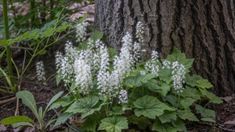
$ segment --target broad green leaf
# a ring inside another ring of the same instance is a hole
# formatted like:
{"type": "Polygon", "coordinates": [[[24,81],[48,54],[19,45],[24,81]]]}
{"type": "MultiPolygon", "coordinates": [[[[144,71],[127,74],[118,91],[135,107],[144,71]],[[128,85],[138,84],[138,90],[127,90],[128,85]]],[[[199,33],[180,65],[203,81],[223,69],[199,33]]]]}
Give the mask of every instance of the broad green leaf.
{"type": "Polygon", "coordinates": [[[152,129],[153,131],[162,132],[178,132],[178,128],[174,127],[170,124],[162,124],[161,122],[157,121],[156,120],[153,124],[152,129]]]}
{"type": "Polygon", "coordinates": [[[112,117],[108,117],[101,120],[101,123],[98,129],[101,130],[106,130],[108,132],[122,132],[122,130],[127,129],[128,129],[128,122],[126,117],[116,116],[112,117]]]}
{"type": "Polygon", "coordinates": [[[96,132],[97,131],[97,127],[100,122],[100,121],[102,118],[102,116],[98,114],[93,114],[95,115],[89,116],[87,117],[81,127],[81,130],[85,132],[96,132]]]}
{"type": "Polygon", "coordinates": [[[47,105],[46,110],[49,109],[50,110],[51,109],[50,106],[62,96],[64,92],[62,91],[61,91],[58,93],[54,96],[53,96],[47,105]]]}
{"type": "Polygon", "coordinates": [[[202,95],[210,100],[210,102],[217,104],[220,104],[224,102],[221,100],[221,99],[211,92],[210,92],[205,89],[199,89],[202,95]]]}
{"type": "Polygon", "coordinates": [[[53,103],[51,105],[49,110],[54,109],[61,107],[65,108],[66,107],[70,105],[74,102],[74,100],[73,96],[66,96],[62,97],[57,100],[53,103]]]}
{"type": "Polygon", "coordinates": [[[159,116],[163,114],[165,110],[172,111],[176,110],[175,109],[170,107],[167,105],[158,100],[156,97],[145,95],[147,96],[142,97],[138,99],[134,102],[134,106],[136,109],[134,111],[136,116],[140,117],[141,115],[147,117],[151,119],[155,119],[157,115],[158,116],[159,116]]]}
{"type": "Polygon", "coordinates": [[[103,35],[103,33],[99,31],[95,30],[97,31],[93,31],[90,38],[94,40],[98,40],[102,39],[103,35]]]}
{"type": "Polygon", "coordinates": [[[12,125],[18,123],[24,122],[33,123],[33,120],[30,118],[26,116],[13,116],[5,118],[0,121],[0,124],[7,125],[12,125]]]}
{"type": "Polygon", "coordinates": [[[178,111],[178,115],[181,119],[185,120],[194,121],[199,121],[196,116],[192,113],[190,109],[186,110],[180,110],[178,111]]]}
{"type": "Polygon", "coordinates": [[[113,109],[109,112],[109,116],[115,116],[113,115],[117,116],[115,115],[120,115],[124,114],[123,108],[120,106],[115,106],[110,109],[113,109]]]}
{"type": "Polygon", "coordinates": [[[182,53],[179,49],[174,48],[172,54],[171,54],[167,56],[167,60],[172,62],[177,61],[185,66],[187,73],[188,71],[188,69],[191,68],[194,60],[193,59],[189,59],[184,55],[186,54],[182,53]]]}
{"type": "Polygon", "coordinates": [[[178,107],[178,103],[177,100],[178,100],[176,96],[172,95],[167,95],[165,98],[165,100],[171,104],[172,106],[177,107],[178,107]]]}
{"type": "Polygon", "coordinates": [[[139,129],[144,130],[152,124],[152,123],[148,118],[141,116],[142,117],[137,117],[133,115],[133,116],[128,117],[128,121],[130,124],[134,124],[138,126],[139,129]]]}
{"type": "Polygon", "coordinates": [[[155,78],[155,75],[151,74],[147,74],[139,76],[141,77],[141,80],[139,80],[143,83],[147,83],[154,78],[155,78]]]}
{"type": "Polygon", "coordinates": [[[167,83],[168,84],[170,84],[172,80],[171,77],[172,77],[171,72],[171,70],[167,69],[161,69],[159,72],[159,76],[160,80],[161,80],[167,83]]]}
{"type": "Polygon", "coordinates": [[[201,79],[197,81],[197,85],[196,86],[200,88],[203,88],[208,89],[213,87],[213,86],[208,80],[204,79],[201,79]]]}
{"type": "Polygon", "coordinates": [[[99,97],[95,96],[91,96],[87,97],[84,98],[80,99],[79,100],[79,101],[72,104],[66,111],[66,113],[75,113],[73,114],[79,113],[81,114],[81,118],[84,118],[88,116],[93,114],[95,112],[100,110],[102,106],[102,105],[97,104],[99,103],[99,97]]]}
{"type": "Polygon", "coordinates": [[[165,123],[169,122],[176,121],[177,117],[176,112],[165,112],[163,115],[159,116],[159,121],[160,119],[161,123],[165,123]]]}
{"type": "Polygon", "coordinates": [[[138,74],[134,76],[129,76],[125,78],[124,85],[128,87],[133,88],[142,86],[142,80],[141,82],[142,76],[139,74],[138,74]]]}
{"type": "Polygon", "coordinates": [[[55,123],[53,127],[56,127],[64,123],[71,117],[72,117],[73,114],[69,113],[64,113],[60,115],[57,117],[57,118],[55,123]]]}
{"type": "Polygon", "coordinates": [[[186,87],[180,95],[181,96],[185,98],[192,98],[196,100],[199,100],[201,97],[200,91],[198,89],[194,88],[186,87]]]}
{"type": "Polygon", "coordinates": [[[186,76],[185,83],[190,86],[192,87],[196,87],[197,85],[197,81],[201,79],[202,77],[198,75],[195,75],[195,74],[191,76],[188,74],[186,76]]]}
{"type": "Polygon", "coordinates": [[[196,100],[192,98],[184,98],[180,100],[180,105],[185,109],[189,108],[196,100]]]}
{"type": "Polygon", "coordinates": [[[27,106],[33,113],[37,118],[38,120],[39,118],[39,117],[37,109],[36,102],[33,95],[29,91],[23,90],[24,91],[20,91],[16,93],[16,97],[22,100],[23,104],[27,106]]]}
{"type": "Polygon", "coordinates": [[[199,105],[195,105],[196,112],[200,114],[202,118],[200,119],[203,121],[211,122],[215,122],[215,115],[216,117],[215,111],[211,110],[212,109],[207,109],[199,105]]]}
{"type": "Polygon", "coordinates": [[[149,80],[151,81],[147,81],[149,82],[144,85],[150,90],[154,92],[156,92],[162,95],[162,96],[166,96],[167,94],[171,89],[170,85],[165,83],[158,84],[160,83],[155,80],[149,80]]]}

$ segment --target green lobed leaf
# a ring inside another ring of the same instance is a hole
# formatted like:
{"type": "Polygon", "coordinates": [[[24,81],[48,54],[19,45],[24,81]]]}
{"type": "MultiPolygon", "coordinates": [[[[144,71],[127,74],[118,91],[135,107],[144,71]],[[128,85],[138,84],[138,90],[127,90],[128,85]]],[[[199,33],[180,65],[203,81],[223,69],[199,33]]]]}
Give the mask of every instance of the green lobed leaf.
{"type": "Polygon", "coordinates": [[[73,114],[69,113],[64,113],[60,115],[57,117],[57,118],[55,123],[53,127],[56,127],[64,123],[71,117],[72,117],[73,114]]]}
{"type": "Polygon", "coordinates": [[[108,117],[101,120],[101,123],[98,129],[99,130],[106,130],[108,132],[122,132],[122,130],[127,129],[128,129],[128,122],[126,117],[119,116],[115,116],[113,117],[108,117]]]}
{"type": "Polygon", "coordinates": [[[26,116],[12,116],[5,118],[0,121],[0,124],[7,125],[11,125],[24,122],[31,123],[33,123],[33,120],[30,118],[26,116]]]}
{"type": "Polygon", "coordinates": [[[201,93],[204,97],[207,97],[210,101],[211,102],[216,104],[220,104],[224,102],[221,100],[221,99],[211,92],[210,92],[205,89],[199,89],[201,93]]]}
{"type": "Polygon", "coordinates": [[[176,121],[177,117],[177,116],[176,112],[165,112],[163,115],[159,116],[159,121],[160,119],[161,123],[165,123],[169,122],[176,121]]]}
{"type": "Polygon", "coordinates": [[[156,120],[153,124],[152,129],[153,131],[162,132],[178,132],[178,128],[173,126],[170,124],[162,124],[161,122],[157,121],[156,120]]]}
{"type": "Polygon", "coordinates": [[[215,111],[214,111],[210,109],[208,109],[196,104],[195,106],[196,112],[200,114],[202,118],[200,119],[203,121],[210,122],[214,122],[215,124],[215,115],[216,117],[215,111]]]}
{"type": "Polygon", "coordinates": [[[78,102],[74,102],[66,111],[66,113],[75,113],[73,114],[79,113],[81,114],[81,118],[84,118],[88,116],[93,114],[95,112],[100,110],[102,106],[98,104],[99,100],[99,97],[95,96],[90,96],[86,97],[81,99],[80,98],[78,102]]]}
{"type": "Polygon", "coordinates": [[[197,99],[189,98],[184,98],[180,100],[180,104],[184,109],[188,109],[196,100],[197,99]]]}
{"type": "Polygon", "coordinates": [[[165,83],[158,84],[160,83],[158,82],[157,81],[152,79],[153,80],[151,80],[147,83],[144,85],[151,91],[156,92],[162,95],[162,96],[166,96],[167,94],[171,89],[170,85],[165,83]]]}
{"type": "Polygon", "coordinates": [[[152,123],[151,120],[145,117],[141,116],[142,117],[137,117],[133,115],[133,116],[128,117],[128,120],[130,124],[134,124],[138,126],[139,129],[144,130],[149,127],[152,123]]]}
{"type": "Polygon", "coordinates": [[[96,132],[97,131],[97,127],[100,122],[100,121],[102,118],[103,117],[99,114],[95,114],[91,116],[89,116],[87,117],[81,127],[81,130],[85,132],[96,132]]]}
{"type": "Polygon", "coordinates": [[[200,88],[203,88],[208,89],[213,87],[213,86],[208,80],[204,79],[199,79],[201,80],[197,80],[197,85],[196,86],[200,88]]]}
{"type": "Polygon", "coordinates": [[[142,97],[138,99],[134,102],[134,106],[136,109],[134,111],[136,116],[139,117],[142,115],[143,116],[147,117],[151,119],[155,119],[157,115],[158,116],[159,116],[163,114],[165,110],[172,111],[176,110],[175,109],[170,107],[157,99],[156,97],[145,95],[147,96],[142,97]]]}
{"type": "Polygon", "coordinates": [[[159,76],[160,80],[161,80],[167,83],[168,84],[170,84],[172,80],[171,78],[172,74],[171,76],[171,70],[169,69],[161,69],[159,72],[159,76]]]}
{"type": "Polygon", "coordinates": [[[95,30],[96,31],[93,31],[90,38],[94,40],[98,40],[102,39],[103,35],[103,33],[99,31],[95,30]]]}
{"type": "Polygon", "coordinates": [[[184,120],[195,121],[199,121],[196,116],[192,113],[190,109],[186,110],[179,110],[178,113],[177,113],[180,118],[184,120]]]}

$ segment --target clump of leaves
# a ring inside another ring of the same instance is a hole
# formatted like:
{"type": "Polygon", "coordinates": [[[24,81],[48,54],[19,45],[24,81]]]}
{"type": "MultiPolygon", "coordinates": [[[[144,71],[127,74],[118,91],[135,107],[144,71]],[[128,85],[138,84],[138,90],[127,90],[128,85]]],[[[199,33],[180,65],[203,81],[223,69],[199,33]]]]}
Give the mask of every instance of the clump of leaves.
{"type": "MultiPolygon", "coordinates": [[[[192,74],[190,71],[193,63],[193,59],[188,59],[181,51],[174,49],[173,53],[165,58],[159,58],[158,52],[153,52],[152,57],[146,62],[139,62],[132,59],[139,55],[137,49],[142,37],[137,37],[142,34],[136,34],[137,42],[132,40],[132,36],[128,33],[123,37],[123,46],[120,51],[116,56],[114,51],[106,48],[101,42],[102,34],[95,33],[96,39],[87,39],[94,41],[87,42],[85,37],[83,37],[84,42],[79,42],[80,44],[78,48],[69,43],[66,44],[68,48],[65,48],[65,55],[60,54],[61,65],[58,65],[58,80],[62,80],[69,88],[69,94],[56,101],[51,107],[56,108],[61,107],[64,116],[56,121],[55,126],[62,124],[71,116],[78,116],[81,121],[81,126],[79,126],[82,131],[96,131],[119,132],[128,129],[135,131],[150,131],[169,132],[186,131],[186,124],[188,121],[193,122],[198,122],[215,123],[215,112],[209,108],[205,108],[201,102],[205,102],[218,104],[223,102],[215,95],[209,91],[213,86],[209,81],[197,75],[192,74]],[[92,42],[95,46],[90,45],[92,42]],[[133,46],[137,44],[137,48],[133,46]],[[67,74],[68,69],[70,69],[67,74]]],[[[77,27],[79,35],[83,34],[85,30],[80,24],[77,27]]],[[[137,27],[142,25],[139,22],[137,27]]]]}
{"type": "MultiPolygon", "coordinates": [[[[64,114],[79,115],[83,122],[81,129],[85,131],[93,131],[104,130],[108,132],[120,132],[124,129],[130,129],[158,131],[160,132],[164,131],[168,132],[169,131],[186,131],[186,124],[188,121],[193,122],[215,123],[215,112],[211,109],[203,107],[199,102],[205,102],[217,104],[222,103],[221,99],[209,91],[213,86],[209,81],[197,75],[190,73],[190,69],[194,60],[190,59],[187,59],[185,55],[175,48],[174,52],[165,59],[160,59],[159,62],[169,61],[171,63],[177,61],[184,65],[186,71],[182,89],[181,91],[177,91],[174,87],[172,76],[172,71],[168,69],[164,69],[160,68],[157,76],[149,72],[147,72],[143,65],[139,65],[130,73],[126,77],[123,86],[128,92],[128,104],[123,104],[117,103],[118,101],[114,99],[112,102],[106,100],[97,93],[93,93],[88,96],[76,98],[71,97],[72,95],[63,98],[70,98],[69,102],[63,99],[59,100],[54,104],[58,107],[61,106],[64,108],[64,114]]],[[[158,65],[162,65],[160,62],[158,65]]]]}
{"type": "Polygon", "coordinates": [[[5,118],[0,121],[0,124],[7,125],[12,125],[12,126],[17,128],[26,126],[35,128],[36,130],[41,131],[46,131],[55,120],[55,117],[51,119],[47,122],[45,121],[45,117],[48,112],[52,109],[52,104],[56,101],[62,96],[63,92],[60,92],[55,95],[55,97],[54,95],[48,103],[45,109],[44,109],[41,107],[37,108],[36,102],[33,95],[28,91],[20,91],[16,93],[16,97],[19,99],[21,99],[23,104],[29,108],[32,112],[37,121],[35,123],[34,119],[31,118],[27,116],[23,116],[21,115],[17,116],[13,116],[5,118]]]}

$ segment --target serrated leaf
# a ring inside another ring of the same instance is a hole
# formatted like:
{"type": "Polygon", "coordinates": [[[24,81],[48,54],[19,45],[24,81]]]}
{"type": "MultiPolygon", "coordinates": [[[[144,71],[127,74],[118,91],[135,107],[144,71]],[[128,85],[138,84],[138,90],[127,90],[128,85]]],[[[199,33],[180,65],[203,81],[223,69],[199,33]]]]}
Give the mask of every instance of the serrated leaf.
{"type": "Polygon", "coordinates": [[[33,120],[30,118],[26,116],[12,116],[5,118],[0,121],[0,124],[7,125],[11,125],[24,122],[31,123],[33,123],[33,120]]]}
{"type": "Polygon", "coordinates": [[[127,129],[128,129],[128,122],[126,117],[120,117],[122,116],[116,117],[116,116],[114,117],[108,117],[101,120],[101,123],[98,129],[101,130],[106,130],[108,132],[122,132],[122,130],[127,129]]]}
{"type": "Polygon", "coordinates": [[[74,101],[73,97],[71,96],[66,96],[62,97],[59,99],[55,101],[57,102],[52,103],[50,107],[50,111],[52,109],[60,108],[58,107],[63,107],[63,108],[68,106],[72,104],[74,101]]]}
{"type": "Polygon", "coordinates": [[[195,74],[191,76],[187,74],[186,76],[185,83],[190,86],[192,87],[196,87],[197,85],[197,81],[201,79],[202,77],[198,75],[195,75],[195,74]]]}
{"type": "Polygon", "coordinates": [[[75,113],[73,114],[80,113],[81,115],[81,117],[82,119],[88,116],[93,114],[95,112],[100,110],[102,106],[98,104],[99,100],[99,97],[95,96],[90,96],[88,97],[84,97],[86,98],[79,99],[79,101],[72,104],[66,111],[66,113],[75,113]]]}
{"type": "Polygon", "coordinates": [[[163,115],[159,116],[159,121],[160,119],[161,123],[165,123],[169,122],[176,121],[177,117],[176,112],[165,112],[163,115]]]}
{"type": "Polygon", "coordinates": [[[189,98],[185,98],[180,100],[180,105],[185,109],[189,108],[196,100],[197,99],[189,98]]]}
{"type": "Polygon", "coordinates": [[[162,95],[162,96],[166,96],[167,94],[171,89],[170,85],[165,83],[163,83],[159,84],[156,80],[150,80],[149,82],[144,85],[151,91],[156,92],[162,95]]]}
{"type": "Polygon", "coordinates": [[[128,117],[128,120],[130,124],[134,124],[137,125],[139,129],[144,130],[152,124],[152,123],[148,118],[141,116],[142,117],[137,117],[133,115],[133,116],[128,117]]]}
{"type": "Polygon", "coordinates": [[[64,113],[60,115],[57,117],[57,118],[55,123],[53,127],[56,127],[64,123],[71,117],[72,117],[73,114],[69,113],[64,113]]]}
{"type": "Polygon", "coordinates": [[[205,89],[199,89],[202,95],[210,100],[210,102],[217,104],[220,104],[224,102],[221,100],[221,99],[211,92],[210,92],[205,89]]]}
{"type": "Polygon", "coordinates": [[[192,110],[179,110],[178,112],[178,116],[182,119],[184,120],[195,121],[199,121],[195,115],[190,111],[192,110]]]}
{"type": "Polygon", "coordinates": [[[199,90],[195,88],[186,87],[183,91],[182,94],[180,94],[182,97],[187,98],[192,98],[196,100],[198,100],[202,97],[200,97],[201,95],[199,90]]]}
{"type": "Polygon", "coordinates": [[[161,80],[167,83],[167,84],[171,84],[169,83],[173,80],[171,78],[172,74],[171,76],[171,70],[169,69],[161,69],[159,72],[159,76],[160,80],[161,80]]]}
{"type": "Polygon", "coordinates": [[[175,109],[170,107],[167,105],[158,100],[156,97],[145,95],[147,96],[142,97],[138,99],[134,102],[134,106],[136,109],[134,111],[136,116],[141,117],[139,116],[144,116],[149,118],[151,119],[155,119],[157,115],[158,116],[159,116],[163,114],[165,110],[172,111],[176,110],[175,109]]]}
{"type": "Polygon", "coordinates": [[[81,127],[81,130],[85,132],[96,132],[97,131],[97,127],[99,123],[102,118],[101,115],[97,114],[87,117],[81,127]]]}
{"type": "Polygon", "coordinates": [[[98,40],[102,39],[103,35],[103,33],[99,31],[95,30],[97,31],[93,31],[90,38],[94,40],[98,40]]]}
{"type": "Polygon", "coordinates": [[[171,124],[163,124],[158,121],[155,121],[153,124],[152,129],[153,131],[162,132],[178,132],[178,130],[175,126],[174,128],[171,124]]]}
{"type": "Polygon", "coordinates": [[[215,115],[216,117],[215,111],[211,110],[212,109],[207,109],[199,105],[195,105],[196,112],[200,114],[202,118],[200,119],[203,121],[211,122],[215,122],[215,115]]]}
{"type": "Polygon", "coordinates": [[[196,86],[200,88],[203,88],[208,89],[213,87],[213,86],[208,80],[204,79],[199,79],[201,80],[197,80],[197,85],[196,86]]]}

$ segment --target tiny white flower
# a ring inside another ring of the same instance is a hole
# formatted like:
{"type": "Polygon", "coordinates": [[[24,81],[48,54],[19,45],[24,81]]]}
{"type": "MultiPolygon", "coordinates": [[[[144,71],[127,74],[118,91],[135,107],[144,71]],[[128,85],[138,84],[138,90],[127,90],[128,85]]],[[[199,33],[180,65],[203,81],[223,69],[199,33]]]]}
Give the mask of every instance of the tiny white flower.
{"type": "Polygon", "coordinates": [[[91,68],[89,64],[87,64],[85,60],[81,59],[76,59],[74,64],[75,80],[76,85],[81,89],[78,89],[80,93],[85,94],[89,94],[90,90],[91,92],[92,86],[92,77],[91,68]]]}
{"type": "Polygon", "coordinates": [[[167,60],[164,60],[162,63],[162,69],[171,69],[171,62],[167,60]]]}
{"type": "Polygon", "coordinates": [[[77,42],[80,42],[85,40],[87,35],[87,30],[88,22],[81,22],[83,23],[79,23],[75,26],[76,30],[76,34],[77,42]]]}
{"type": "Polygon", "coordinates": [[[179,63],[180,62],[176,61],[172,63],[172,75],[173,85],[174,89],[178,92],[182,92],[183,90],[183,85],[185,77],[185,73],[186,74],[184,65],[179,63]]]}
{"type": "Polygon", "coordinates": [[[128,92],[125,90],[121,90],[119,93],[118,100],[119,98],[119,103],[122,104],[120,103],[124,104],[128,103],[128,92]]]}
{"type": "Polygon", "coordinates": [[[44,63],[42,61],[38,61],[37,63],[36,61],[36,73],[37,77],[36,75],[38,81],[43,82],[45,86],[46,82],[45,71],[44,67],[44,63]]]}
{"type": "Polygon", "coordinates": [[[139,43],[143,44],[144,42],[144,27],[143,23],[139,21],[136,26],[136,37],[139,43]]]}

